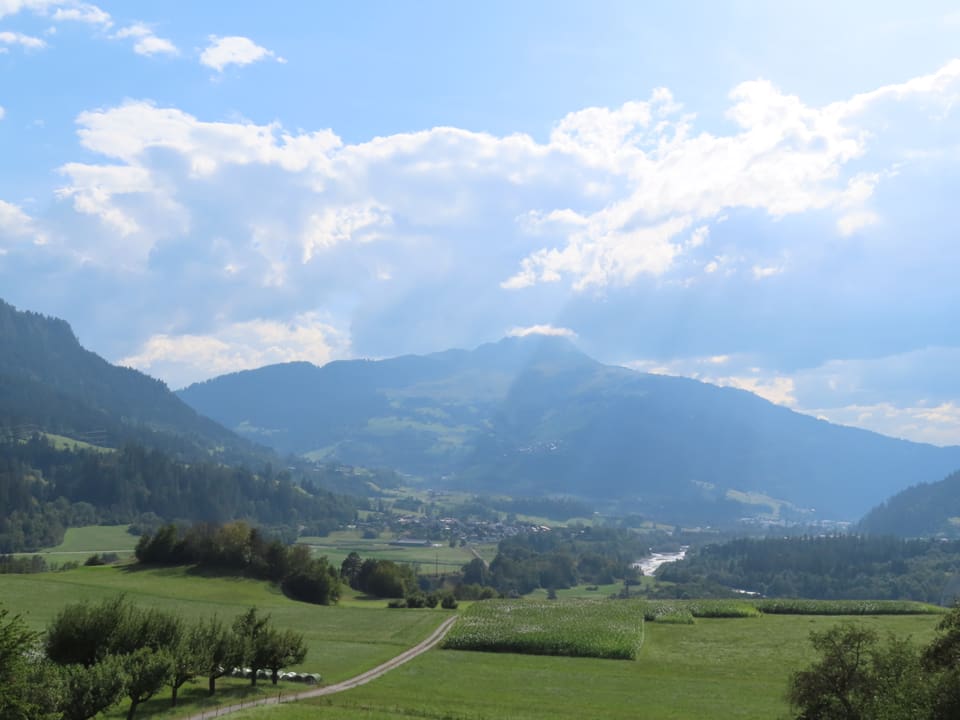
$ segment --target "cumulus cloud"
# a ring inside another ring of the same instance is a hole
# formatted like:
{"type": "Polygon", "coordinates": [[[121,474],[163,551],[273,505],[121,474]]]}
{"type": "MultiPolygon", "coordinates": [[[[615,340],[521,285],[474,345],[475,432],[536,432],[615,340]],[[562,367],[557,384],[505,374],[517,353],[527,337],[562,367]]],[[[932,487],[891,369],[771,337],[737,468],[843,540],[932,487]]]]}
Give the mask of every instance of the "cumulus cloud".
{"type": "Polygon", "coordinates": [[[17,205],[0,200],[0,246],[9,246],[16,242],[29,238],[33,240],[35,244],[41,245],[46,242],[46,237],[43,232],[38,229],[34,220],[17,205]]]}
{"type": "Polygon", "coordinates": [[[283,58],[276,56],[274,52],[258,45],[248,38],[241,36],[235,36],[219,37],[212,34],[209,38],[210,44],[205,48],[200,57],[200,63],[221,73],[229,65],[243,66],[274,57],[279,62],[286,62],[283,58]]]}
{"type": "Polygon", "coordinates": [[[46,42],[39,38],[27,35],[22,33],[9,31],[0,31],[0,44],[13,46],[17,45],[26,49],[41,49],[47,46],[46,42]]]}
{"type": "Polygon", "coordinates": [[[524,327],[514,327],[509,330],[507,334],[510,337],[525,337],[535,335],[573,338],[577,337],[577,333],[568,328],[562,327],[558,327],[548,324],[540,324],[524,327]]]}
{"type": "Polygon", "coordinates": [[[259,319],[227,324],[208,334],[160,334],[150,337],[136,353],[117,361],[122,365],[136,368],[148,373],[163,376],[172,387],[181,387],[216,375],[291,361],[308,361],[318,365],[346,356],[350,346],[341,333],[314,313],[299,314],[288,323],[259,319]]]}
{"type": "Polygon", "coordinates": [[[960,362],[960,348],[934,347],[891,355],[868,358],[834,359],[815,367],[803,368],[786,373],[762,365],[762,360],[748,355],[731,355],[631,361],[623,364],[638,371],[689,377],[716,385],[740,388],[800,412],[838,424],[859,427],[894,437],[939,445],[960,445],[960,380],[953,371],[960,362]]]}
{"type": "Polygon", "coordinates": [[[53,21],[74,21],[109,28],[113,24],[110,14],[95,5],[81,2],[62,2],[55,5],[61,5],[53,11],[52,16],[53,21]]]}
{"type": "Polygon", "coordinates": [[[177,55],[180,51],[170,40],[156,36],[150,27],[142,23],[135,23],[118,31],[114,36],[119,39],[131,38],[135,39],[134,50],[137,54],[148,56],[159,54],[177,55]]]}
{"type": "MultiPolygon", "coordinates": [[[[290,317],[315,307],[330,307],[337,326],[371,337],[396,334],[397,343],[430,342],[429,349],[493,338],[513,323],[528,327],[546,316],[586,334],[589,325],[561,316],[565,305],[665,285],[681,289],[691,276],[722,295],[734,281],[760,292],[787,283],[797,268],[817,266],[838,234],[870,232],[888,210],[873,198],[897,177],[884,128],[875,125],[874,103],[902,103],[945,111],[942,101],[956,91],[950,72],[934,73],[940,79],[816,108],[762,80],[743,84],[731,93],[728,130],[714,133],[696,130],[697,119],[664,89],[617,108],[588,108],[562,117],[545,141],[524,134],[498,135],[446,126],[347,143],[332,130],[290,131],[278,122],[220,121],[139,100],[83,112],[76,119],[79,142],[90,158],[61,165],[60,203],[42,221],[51,241],[43,252],[79,261],[98,278],[135,274],[156,309],[165,304],[172,285],[183,290],[175,312],[184,317],[215,316],[223,328],[265,317],[290,317]],[[787,226],[799,218],[817,218],[820,225],[792,247],[775,247],[773,226],[787,226]],[[741,240],[744,218],[757,225],[741,240]]],[[[826,407],[807,402],[776,373],[756,375],[731,361],[730,366],[698,368],[702,377],[753,388],[785,403],[792,395],[802,407],[826,407]]],[[[165,348],[178,338],[226,340],[197,321],[166,318],[165,348]]],[[[120,31],[128,39],[146,38],[150,28],[134,24],[120,31]]],[[[939,120],[910,115],[914,133],[939,120]]],[[[229,53],[210,60],[221,70],[233,62],[229,53]]],[[[206,353],[217,368],[227,364],[224,353],[206,353]]]]}

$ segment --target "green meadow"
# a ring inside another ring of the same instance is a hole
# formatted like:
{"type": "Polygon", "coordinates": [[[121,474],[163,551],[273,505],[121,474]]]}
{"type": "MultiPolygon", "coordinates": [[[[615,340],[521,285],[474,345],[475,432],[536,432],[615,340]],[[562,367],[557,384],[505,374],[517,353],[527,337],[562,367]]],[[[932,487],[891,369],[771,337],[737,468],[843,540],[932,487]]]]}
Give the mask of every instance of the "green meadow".
{"type": "MultiPolygon", "coordinates": [[[[643,641],[632,660],[620,660],[435,649],[367,685],[337,695],[275,707],[251,708],[233,716],[241,720],[299,720],[346,717],[381,720],[417,717],[474,720],[485,718],[578,719],[587,717],[669,719],[784,718],[789,713],[783,695],[789,675],[814,659],[808,634],[850,619],[880,631],[928,642],[940,618],[935,614],[834,616],[830,615],[756,614],[751,601],[586,601],[572,599],[555,603],[559,609],[571,603],[584,618],[583,627],[600,631],[609,613],[653,617],[643,624],[643,641]],[[690,614],[691,623],[661,622],[661,617],[690,614]]],[[[187,619],[217,615],[228,620],[252,605],[271,615],[276,625],[302,631],[310,649],[305,663],[294,669],[322,673],[324,683],[333,683],[366,671],[418,643],[449,615],[443,610],[391,610],[382,602],[348,596],[336,607],[322,607],[291,601],[268,583],[177,568],[140,570],[133,566],[106,566],[32,575],[0,576],[0,605],[22,615],[31,628],[41,631],[64,604],[84,600],[96,601],[123,592],[137,605],[175,610],[187,619]]],[[[136,717],[171,720],[232,702],[300,691],[305,687],[288,683],[275,688],[268,683],[251,690],[242,680],[222,680],[219,695],[208,701],[200,684],[184,687],[182,708],[170,710],[166,691],[139,709],[136,717]]],[[[905,608],[855,605],[808,607],[801,602],[794,611],[897,611],[905,608]]],[[[548,601],[529,602],[545,631],[559,633],[540,610],[548,601]]],[[[486,603],[474,603],[462,609],[466,616],[487,614],[486,603]]],[[[515,627],[526,633],[532,620],[517,613],[515,627]]],[[[125,705],[120,703],[103,720],[124,717],[125,705]]],[[[519,609],[528,601],[510,601],[519,609]]]]}
{"type": "Polygon", "coordinates": [[[41,555],[48,563],[59,564],[66,562],[83,562],[91,555],[97,553],[115,553],[122,558],[131,556],[139,538],[127,532],[127,525],[93,525],[95,526],[71,527],[66,530],[63,542],[57,546],[44,549],[34,553],[22,553],[26,555],[41,555]]]}
{"type": "Polygon", "coordinates": [[[196,574],[185,568],[136,570],[134,566],[81,567],[67,572],[0,576],[0,604],[21,615],[32,629],[42,631],[63,605],[84,600],[95,602],[124,592],[133,603],[145,607],[157,607],[176,612],[188,619],[217,615],[228,621],[253,605],[271,615],[277,627],[294,629],[304,634],[309,650],[306,661],[292,670],[321,673],[325,682],[337,682],[364,671],[400,653],[428,635],[449,613],[439,610],[386,610],[384,602],[348,602],[338,606],[326,607],[292,601],[268,583],[252,579],[196,574]]]}
{"type": "MultiPolygon", "coordinates": [[[[634,661],[439,650],[431,651],[368,685],[338,695],[272,708],[253,709],[237,715],[238,720],[306,720],[347,717],[368,720],[397,720],[410,717],[465,720],[508,718],[539,720],[609,718],[659,720],[784,718],[790,711],[783,697],[790,673],[814,660],[808,641],[809,631],[826,629],[843,617],[775,615],[749,618],[699,619],[692,625],[646,623],[644,645],[634,661]]],[[[880,631],[925,641],[931,637],[938,619],[935,615],[868,616],[855,619],[880,631]]]]}
{"type": "Polygon", "coordinates": [[[298,542],[309,546],[315,555],[327,556],[329,560],[339,566],[343,559],[352,552],[356,552],[364,558],[419,564],[422,574],[432,574],[438,569],[440,574],[451,571],[456,571],[476,557],[470,548],[475,549],[480,556],[489,561],[495,557],[497,550],[496,544],[486,544],[467,547],[451,547],[446,542],[417,546],[404,546],[390,545],[394,537],[363,538],[360,530],[344,530],[332,532],[326,537],[301,537],[298,542]]]}

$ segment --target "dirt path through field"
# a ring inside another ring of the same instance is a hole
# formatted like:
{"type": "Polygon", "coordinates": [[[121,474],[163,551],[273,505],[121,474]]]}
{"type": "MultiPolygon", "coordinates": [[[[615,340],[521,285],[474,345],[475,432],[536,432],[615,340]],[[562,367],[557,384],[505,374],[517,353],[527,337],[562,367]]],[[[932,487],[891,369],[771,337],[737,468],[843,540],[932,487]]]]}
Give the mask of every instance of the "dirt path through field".
{"type": "Polygon", "coordinates": [[[335,684],[290,694],[284,694],[207,710],[187,717],[182,720],[209,720],[213,718],[221,717],[240,710],[260,706],[273,705],[338,693],[363,685],[379,677],[434,647],[441,641],[458,617],[454,616],[443,621],[428,638],[384,663],[366,672],[335,684]]]}

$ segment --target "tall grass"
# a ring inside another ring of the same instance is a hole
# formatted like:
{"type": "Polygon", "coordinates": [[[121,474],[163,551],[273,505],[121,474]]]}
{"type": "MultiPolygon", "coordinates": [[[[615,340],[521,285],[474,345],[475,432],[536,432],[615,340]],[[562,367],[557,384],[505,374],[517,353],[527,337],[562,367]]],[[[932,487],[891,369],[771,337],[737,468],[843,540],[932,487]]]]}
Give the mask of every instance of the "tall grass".
{"type": "Polygon", "coordinates": [[[635,659],[642,643],[643,633],[643,617],[632,603],[578,600],[559,601],[491,600],[475,604],[468,608],[446,638],[442,647],[449,649],[621,659],[635,659]]]}

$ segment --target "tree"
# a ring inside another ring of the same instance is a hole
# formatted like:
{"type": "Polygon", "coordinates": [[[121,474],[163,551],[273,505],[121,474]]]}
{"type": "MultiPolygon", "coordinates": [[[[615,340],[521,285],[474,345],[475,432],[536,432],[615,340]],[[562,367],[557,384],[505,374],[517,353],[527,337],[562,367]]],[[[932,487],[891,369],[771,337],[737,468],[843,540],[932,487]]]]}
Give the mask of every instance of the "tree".
{"type": "Polygon", "coordinates": [[[359,589],[359,587],[356,583],[363,563],[360,556],[357,552],[353,551],[342,561],[340,571],[341,578],[352,588],[359,589]]]}
{"type": "Polygon", "coordinates": [[[167,649],[170,659],[171,668],[167,683],[171,688],[171,707],[176,707],[179,689],[182,685],[196,677],[198,670],[198,654],[192,642],[192,634],[186,630],[182,622],[178,618],[176,636],[167,649]]]}
{"type": "Polygon", "coordinates": [[[930,717],[930,681],[924,670],[918,651],[909,641],[890,636],[884,644],[880,644],[876,632],[848,621],[822,632],[811,632],[811,642],[822,657],[809,668],[794,674],[790,681],[788,699],[797,712],[797,720],[917,720],[930,717]]]}
{"type": "Polygon", "coordinates": [[[156,650],[149,647],[143,647],[123,658],[123,663],[127,669],[128,681],[126,688],[126,693],[131,702],[127,715],[127,720],[132,720],[136,709],[139,704],[148,700],[166,684],[172,671],[172,660],[167,650],[156,650]]]}
{"type": "Polygon", "coordinates": [[[788,696],[791,705],[799,710],[798,720],[865,720],[865,706],[875,689],[875,681],[869,670],[869,654],[877,642],[877,633],[852,623],[845,623],[821,632],[812,632],[810,636],[812,645],[821,654],[821,659],[808,669],[796,673],[791,680],[788,696]]]}
{"type": "Polygon", "coordinates": [[[65,665],[60,670],[64,696],[60,709],[64,720],[89,720],[118,702],[125,692],[127,679],[123,664],[117,656],[108,656],[89,668],[79,664],[65,665]]]}
{"type": "Polygon", "coordinates": [[[306,657],[307,651],[303,635],[290,630],[278,631],[270,628],[262,640],[265,648],[264,657],[264,667],[270,670],[272,684],[277,685],[280,669],[302,663],[306,657]]]}
{"type": "Polygon", "coordinates": [[[52,718],[60,697],[60,688],[57,676],[50,672],[50,668],[33,652],[36,648],[37,634],[28,630],[19,615],[11,616],[6,609],[0,609],[0,716],[5,720],[44,720],[52,718]]]}
{"type": "Polygon", "coordinates": [[[194,655],[198,673],[208,679],[208,696],[214,695],[216,690],[216,680],[226,674],[232,666],[242,663],[242,652],[236,637],[216,616],[208,620],[202,621],[193,626],[189,632],[191,651],[194,655]]]}
{"type": "Polygon", "coordinates": [[[251,687],[256,685],[258,671],[266,667],[266,663],[270,658],[267,650],[266,641],[269,630],[269,616],[259,617],[256,608],[251,608],[236,618],[233,624],[233,629],[238,641],[240,650],[239,656],[243,665],[249,667],[251,671],[251,687]]]}
{"type": "Polygon", "coordinates": [[[130,613],[130,607],[124,596],[120,595],[95,605],[85,602],[68,605],[61,610],[47,628],[45,643],[46,656],[59,665],[76,664],[91,667],[112,651],[111,643],[117,626],[126,620],[130,613]]]}
{"type": "Polygon", "coordinates": [[[335,603],[339,599],[340,587],[339,577],[334,567],[329,565],[326,558],[322,557],[311,561],[308,566],[293,573],[284,579],[282,586],[285,593],[292,598],[308,602],[325,605],[335,603]]]}

